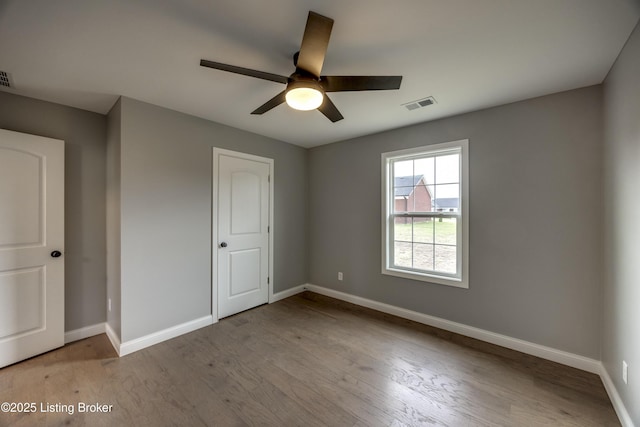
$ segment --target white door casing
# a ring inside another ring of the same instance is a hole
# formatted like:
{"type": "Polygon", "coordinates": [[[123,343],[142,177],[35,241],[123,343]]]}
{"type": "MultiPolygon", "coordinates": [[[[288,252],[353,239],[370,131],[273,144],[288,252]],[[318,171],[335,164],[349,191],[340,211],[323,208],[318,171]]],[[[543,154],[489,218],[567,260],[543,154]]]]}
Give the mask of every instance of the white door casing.
{"type": "Polygon", "coordinates": [[[272,272],[272,239],[270,239],[272,226],[272,189],[273,160],[252,155],[214,148],[213,171],[213,269],[212,278],[214,282],[212,309],[214,319],[225,317],[268,302],[271,294],[272,272]]]}
{"type": "Polygon", "coordinates": [[[0,129],[0,367],[5,366],[64,345],[64,240],[64,141],[24,134],[0,129]],[[51,256],[54,251],[61,252],[57,257],[51,256]]]}

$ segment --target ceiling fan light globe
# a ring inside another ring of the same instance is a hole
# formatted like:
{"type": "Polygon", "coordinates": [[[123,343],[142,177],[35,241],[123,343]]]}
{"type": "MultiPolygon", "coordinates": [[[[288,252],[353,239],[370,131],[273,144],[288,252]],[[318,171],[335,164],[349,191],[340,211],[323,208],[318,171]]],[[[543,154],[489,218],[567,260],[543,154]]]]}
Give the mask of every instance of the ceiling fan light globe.
{"type": "Polygon", "coordinates": [[[285,95],[286,103],[292,108],[303,111],[314,110],[321,106],[324,99],[323,93],[317,89],[306,87],[297,87],[289,90],[285,95]]]}

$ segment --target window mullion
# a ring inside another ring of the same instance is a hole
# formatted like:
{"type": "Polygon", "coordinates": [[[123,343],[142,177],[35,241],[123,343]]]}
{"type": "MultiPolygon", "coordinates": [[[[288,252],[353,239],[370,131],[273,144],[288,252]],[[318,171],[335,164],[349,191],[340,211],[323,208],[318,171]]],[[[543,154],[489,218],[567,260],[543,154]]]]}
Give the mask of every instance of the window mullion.
{"type": "MultiPolygon", "coordinates": [[[[415,269],[414,255],[414,251],[415,247],[414,243],[415,239],[414,232],[414,222],[412,217],[411,219],[411,243],[410,241],[411,249],[411,267],[415,269]]],[[[416,182],[415,181],[415,158],[411,162],[411,169],[412,183],[416,182]]],[[[415,194],[414,193],[413,201],[413,206],[407,206],[407,209],[411,209],[411,211],[415,211],[415,194]]],[[[416,191],[414,186],[411,191],[410,195],[416,191]]]]}
{"type": "Polygon", "coordinates": [[[412,268],[415,268],[415,263],[414,259],[415,253],[415,244],[414,225],[414,221],[412,217],[411,220],[411,264],[412,268]]]}

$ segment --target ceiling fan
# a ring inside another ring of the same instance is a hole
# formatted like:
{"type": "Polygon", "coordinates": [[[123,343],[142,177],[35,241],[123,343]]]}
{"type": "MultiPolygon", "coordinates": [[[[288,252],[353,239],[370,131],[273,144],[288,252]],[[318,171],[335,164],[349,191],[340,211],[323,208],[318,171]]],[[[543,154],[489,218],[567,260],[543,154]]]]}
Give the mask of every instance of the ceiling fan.
{"type": "Polygon", "coordinates": [[[199,62],[202,66],[285,84],[286,88],[281,92],[251,113],[260,115],[285,102],[294,109],[303,110],[310,110],[317,109],[334,123],[344,118],[337,108],[325,93],[332,92],[380,90],[395,90],[400,88],[402,76],[321,76],[321,72],[334,20],[311,11],[308,16],[300,50],[293,55],[293,60],[296,70],[288,77],[261,71],[225,64],[203,59],[199,62]]]}

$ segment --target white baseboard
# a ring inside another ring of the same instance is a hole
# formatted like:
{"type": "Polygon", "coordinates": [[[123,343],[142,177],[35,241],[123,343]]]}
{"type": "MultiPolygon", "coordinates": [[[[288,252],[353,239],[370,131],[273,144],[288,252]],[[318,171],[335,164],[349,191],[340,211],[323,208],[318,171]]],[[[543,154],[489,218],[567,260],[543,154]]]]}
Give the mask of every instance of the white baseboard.
{"type": "Polygon", "coordinates": [[[215,322],[211,314],[203,317],[150,334],[136,339],[120,343],[117,350],[119,355],[123,356],[173,338],[213,324],[215,322]]]}
{"type": "Polygon", "coordinates": [[[623,427],[634,427],[634,424],[629,413],[626,408],[618,392],[616,387],[604,365],[600,364],[601,369],[600,374],[601,379],[607,392],[618,417],[623,427]]]}
{"type": "Polygon", "coordinates": [[[295,295],[304,291],[306,285],[300,285],[295,287],[276,293],[272,295],[270,300],[269,303],[273,303],[278,301],[289,297],[295,295]]]}
{"type": "Polygon", "coordinates": [[[65,344],[91,337],[100,334],[105,333],[105,323],[100,323],[94,325],[88,326],[74,330],[65,332],[64,336],[64,340],[65,344]]]}
{"type": "Polygon", "coordinates": [[[317,293],[393,315],[452,332],[511,349],[593,373],[600,374],[601,370],[599,361],[593,359],[545,346],[459,323],[379,302],[345,293],[331,289],[311,284],[306,284],[301,288],[317,293]]]}
{"type": "Polygon", "coordinates": [[[121,356],[120,351],[121,342],[118,336],[108,323],[105,323],[105,332],[111,343],[113,347],[118,354],[120,356],[121,356]]]}

